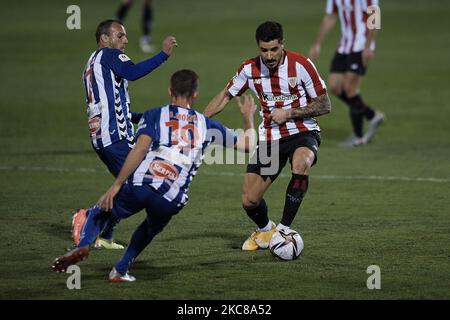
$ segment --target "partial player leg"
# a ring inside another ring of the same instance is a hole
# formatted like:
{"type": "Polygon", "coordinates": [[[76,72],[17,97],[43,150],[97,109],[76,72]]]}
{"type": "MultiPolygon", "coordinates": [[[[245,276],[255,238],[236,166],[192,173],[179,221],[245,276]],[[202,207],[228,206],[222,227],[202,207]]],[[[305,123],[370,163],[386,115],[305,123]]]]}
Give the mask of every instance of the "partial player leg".
{"type": "MultiPolygon", "coordinates": [[[[97,154],[102,161],[114,177],[117,177],[131,149],[131,146],[129,145],[127,140],[124,139],[119,142],[113,144],[100,150],[94,149],[97,154]]],[[[116,249],[124,249],[124,246],[118,243],[113,240],[113,234],[116,227],[119,224],[120,220],[119,218],[111,216],[98,238],[95,244],[95,248],[116,249]]]]}
{"type": "Polygon", "coordinates": [[[305,195],[308,189],[309,181],[309,175],[310,169],[314,162],[315,155],[308,147],[300,147],[295,150],[292,157],[292,176],[287,188],[284,208],[282,218],[280,223],[276,229],[283,230],[289,229],[299,209],[305,195]]]}
{"type": "Polygon", "coordinates": [[[128,12],[128,11],[133,3],[133,1],[131,0],[123,0],[119,7],[119,8],[116,14],[117,19],[123,23],[124,20],[128,12]]]}
{"type": "MultiPolygon", "coordinates": [[[[352,110],[347,93],[344,89],[345,77],[345,72],[331,72],[329,78],[328,88],[332,93],[347,105],[349,106],[350,110],[350,117],[352,121],[352,126],[355,127],[355,120],[357,123],[356,117],[358,116],[353,116],[352,110]]],[[[353,128],[353,133],[347,138],[343,141],[338,144],[340,146],[353,146],[357,139],[357,135],[353,128]]],[[[362,121],[361,123],[361,132],[362,130],[362,121]]]]}
{"type": "Polygon", "coordinates": [[[150,243],[156,235],[160,233],[169,222],[173,216],[179,212],[180,208],[171,202],[168,201],[149,187],[140,187],[135,188],[139,194],[139,198],[146,199],[147,205],[146,209],[147,215],[146,219],[137,227],[132,236],[129,244],[123,256],[116,264],[110,274],[110,279],[112,282],[131,281],[126,279],[131,276],[128,275],[128,269],[138,256],[150,243]]]}
{"type": "Polygon", "coordinates": [[[347,100],[344,94],[344,96],[341,95],[344,93],[344,73],[331,72],[328,79],[328,87],[331,92],[346,103],[347,103],[347,100]]]}
{"type": "Polygon", "coordinates": [[[81,233],[87,219],[87,213],[88,209],[76,209],[72,216],[72,231],[71,229],[72,238],[76,246],[80,241],[81,233]]]}
{"type": "Polygon", "coordinates": [[[153,214],[151,223],[148,217],[137,227],[132,236],[129,244],[124,254],[114,267],[116,273],[112,278],[110,274],[110,280],[113,282],[127,281],[119,278],[124,277],[131,277],[128,274],[128,269],[138,256],[150,243],[156,235],[162,231],[165,226],[170,221],[171,215],[165,215],[167,216],[156,218],[153,214]]]}
{"type": "Polygon", "coordinates": [[[348,103],[350,107],[350,111],[354,132],[357,138],[352,145],[359,145],[368,143],[374,136],[378,127],[384,120],[384,114],[378,111],[376,111],[364,102],[359,92],[362,76],[353,72],[347,72],[345,75],[345,79],[344,90],[348,98],[348,103]],[[368,121],[368,128],[366,134],[363,134],[363,121],[365,117],[368,121]]]}
{"type": "Polygon", "coordinates": [[[250,235],[250,236],[244,243],[241,250],[248,251],[256,250],[259,248],[267,248],[271,237],[275,229],[275,224],[269,220],[267,206],[263,196],[267,189],[268,189],[272,182],[271,177],[263,177],[255,173],[246,173],[244,177],[244,182],[242,200],[243,207],[247,214],[257,225],[258,229],[250,235]]]}
{"type": "Polygon", "coordinates": [[[350,109],[350,116],[354,134],[356,138],[353,142],[353,145],[364,144],[364,141],[362,140],[363,134],[363,119],[365,111],[364,107],[360,103],[359,89],[361,80],[361,76],[359,74],[352,72],[346,72],[344,78],[344,91],[347,98],[350,109]]]}
{"type": "Polygon", "coordinates": [[[152,23],[153,16],[153,12],[152,1],[150,0],[145,0],[143,5],[142,28],[143,35],[148,36],[150,36],[152,23]]]}
{"type": "Polygon", "coordinates": [[[84,247],[80,248],[76,248],[70,251],[64,255],[59,257],[55,259],[52,265],[52,270],[57,273],[62,273],[66,272],[67,268],[71,265],[75,264],[87,258],[89,254],[89,248],[87,247],[84,247]]]}
{"type": "Polygon", "coordinates": [[[58,272],[65,272],[68,266],[75,264],[87,258],[89,254],[89,245],[93,243],[97,237],[100,232],[104,227],[109,218],[110,213],[104,211],[97,206],[89,209],[87,213],[87,219],[81,232],[80,240],[76,248],[61,256],[55,259],[52,265],[53,271],[58,272]]]}
{"type": "Polygon", "coordinates": [[[143,5],[142,14],[142,35],[140,41],[141,50],[146,53],[150,53],[150,52],[154,51],[154,47],[153,47],[150,34],[151,30],[153,15],[152,1],[150,0],[145,0],[143,5]]]}
{"type": "Polygon", "coordinates": [[[86,247],[92,244],[100,233],[104,228],[106,224],[110,217],[111,213],[103,211],[100,207],[94,206],[88,210],[87,215],[87,219],[85,224],[81,232],[80,241],[77,246],[78,248],[82,247],[86,247]]]}
{"type": "Polygon", "coordinates": [[[120,221],[118,218],[111,216],[106,223],[105,227],[104,228],[95,243],[95,247],[97,248],[114,249],[124,249],[124,246],[118,243],[113,240],[113,233],[115,229],[115,228],[120,221]]]}
{"type": "Polygon", "coordinates": [[[328,89],[335,95],[346,103],[347,101],[344,90],[344,74],[346,70],[346,63],[347,55],[341,54],[336,52],[332,60],[330,68],[330,72],[328,80],[328,89]]]}
{"type": "Polygon", "coordinates": [[[69,265],[74,264],[82,260],[86,259],[89,253],[89,246],[95,241],[101,230],[103,230],[107,222],[111,217],[123,219],[129,217],[145,208],[146,201],[148,200],[146,195],[137,194],[134,187],[126,183],[115,197],[113,207],[111,212],[105,212],[97,205],[89,209],[87,213],[87,219],[81,233],[80,241],[77,247],[64,255],[57,258],[53,263],[52,267],[55,272],[64,272],[69,265]]]}

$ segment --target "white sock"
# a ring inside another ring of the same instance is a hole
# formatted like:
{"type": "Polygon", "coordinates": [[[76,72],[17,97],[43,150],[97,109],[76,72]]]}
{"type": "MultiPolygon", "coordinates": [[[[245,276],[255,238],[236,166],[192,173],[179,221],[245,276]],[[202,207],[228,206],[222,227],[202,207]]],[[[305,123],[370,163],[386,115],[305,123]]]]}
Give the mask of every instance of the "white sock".
{"type": "Polygon", "coordinates": [[[273,223],[270,219],[268,223],[264,228],[260,228],[259,231],[266,232],[271,230],[272,229],[272,225],[273,223]]]}

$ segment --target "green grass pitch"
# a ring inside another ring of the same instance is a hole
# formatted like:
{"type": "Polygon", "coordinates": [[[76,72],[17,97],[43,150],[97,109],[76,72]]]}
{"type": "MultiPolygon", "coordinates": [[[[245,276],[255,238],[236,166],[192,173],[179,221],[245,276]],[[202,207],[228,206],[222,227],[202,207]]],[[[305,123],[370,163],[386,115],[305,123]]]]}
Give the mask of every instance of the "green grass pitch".
{"type": "MultiPolygon", "coordinates": [[[[113,16],[119,1],[36,1],[8,2],[3,10],[0,59],[2,82],[0,89],[0,299],[450,299],[450,92],[447,88],[450,82],[450,30],[447,24],[450,7],[449,1],[382,1],[382,28],[378,35],[377,52],[361,88],[366,102],[386,112],[387,120],[371,144],[363,148],[343,149],[335,146],[350,133],[347,107],[334,97],[332,113],[319,119],[323,132],[318,164],[312,170],[309,191],[292,227],[302,233],[306,248],[295,262],[277,262],[268,251],[242,252],[239,247],[255,227],[241,208],[240,197],[244,165],[204,165],[192,184],[189,203],[141,255],[131,271],[138,281],[133,284],[111,284],[106,280],[109,270],[122,251],[92,251],[89,260],[80,263],[82,273],[81,290],[67,290],[66,275],[54,274],[49,267],[54,258],[70,246],[70,213],[74,208],[92,205],[113,180],[91,148],[89,142],[81,77],[84,64],[96,46],[93,33],[99,21],[113,16]],[[66,8],[75,2],[81,7],[81,30],[68,30],[66,8]],[[366,268],[377,264],[381,269],[381,290],[368,290],[366,268]]],[[[201,79],[197,109],[201,110],[226,83],[243,60],[258,55],[253,33],[258,24],[268,19],[280,21],[284,26],[287,49],[306,54],[315,36],[324,10],[324,1],[155,0],[154,41],[158,47],[165,35],[176,35],[179,44],[170,60],[150,75],[130,85],[133,110],[140,111],[167,103],[168,78],[178,68],[191,68],[197,71],[201,79]]],[[[129,36],[127,54],[136,62],[146,57],[139,49],[141,3],[136,2],[125,23],[129,36]]],[[[271,219],[279,222],[290,172],[287,168],[266,195],[271,219]]],[[[329,63],[339,36],[337,26],[323,46],[317,67],[323,78],[327,80],[329,63]]],[[[145,214],[140,213],[118,225],[115,237],[125,243],[145,214]]],[[[242,126],[236,105],[234,101],[217,118],[232,129],[242,126]]]]}

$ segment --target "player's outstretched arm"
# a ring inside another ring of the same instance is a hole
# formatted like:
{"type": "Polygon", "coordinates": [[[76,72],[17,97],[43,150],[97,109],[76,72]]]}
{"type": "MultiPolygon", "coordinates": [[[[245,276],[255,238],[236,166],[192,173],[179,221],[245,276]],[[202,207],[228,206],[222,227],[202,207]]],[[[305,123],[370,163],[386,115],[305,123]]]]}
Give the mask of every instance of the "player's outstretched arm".
{"type": "Polygon", "coordinates": [[[317,36],[314,44],[309,51],[308,56],[312,61],[316,60],[320,54],[321,49],[321,45],[324,40],[328,34],[333,28],[337,20],[337,15],[335,14],[326,14],[323,19],[317,36]]]}
{"type": "Polygon", "coordinates": [[[222,111],[231,99],[232,97],[229,93],[226,87],[222,91],[211,100],[205,109],[203,113],[205,115],[208,117],[212,117],[222,111]]]}
{"type": "Polygon", "coordinates": [[[315,98],[312,98],[311,102],[304,108],[290,109],[286,110],[282,109],[275,109],[270,116],[271,120],[276,122],[277,124],[281,124],[285,123],[288,119],[302,119],[315,117],[327,114],[331,112],[331,103],[328,95],[325,91],[325,93],[315,98]]]}
{"type": "Polygon", "coordinates": [[[176,40],[174,36],[169,36],[164,39],[162,44],[162,48],[161,52],[152,57],[148,59],[135,64],[124,54],[120,54],[111,61],[111,66],[116,73],[120,76],[130,81],[134,81],[150,73],[157,68],[169,58],[172,53],[174,47],[178,45],[176,40]]]}
{"type": "Polygon", "coordinates": [[[113,200],[116,195],[120,190],[123,184],[128,178],[136,169],[145,157],[148,151],[152,141],[151,137],[143,134],[139,136],[139,137],[134,148],[130,152],[127,157],[123,166],[118,176],[112,185],[105,194],[100,197],[97,203],[100,207],[106,211],[110,211],[113,207],[113,200]]]}
{"type": "Polygon", "coordinates": [[[254,114],[256,109],[256,105],[252,96],[247,94],[243,99],[236,97],[237,103],[243,118],[244,124],[244,134],[238,137],[235,145],[235,149],[246,152],[249,152],[253,150],[256,144],[256,133],[254,129],[254,114]]]}

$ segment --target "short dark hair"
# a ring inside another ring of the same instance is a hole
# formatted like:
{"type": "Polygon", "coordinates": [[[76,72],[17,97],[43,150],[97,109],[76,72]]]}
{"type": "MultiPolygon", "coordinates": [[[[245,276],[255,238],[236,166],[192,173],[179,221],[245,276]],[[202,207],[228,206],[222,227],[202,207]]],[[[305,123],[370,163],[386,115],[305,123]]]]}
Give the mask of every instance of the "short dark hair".
{"type": "Polygon", "coordinates": [[[278,39],[281,42],[283,39],[283,31],[282,26],[280,23],[272,21],[267,21],[258,26],[258,27],[256,31],[256,42],[259,43],[259,41],[267,42],[278,39]]]}
{"type": "Polygon", "coordinates": [[[184,97],[188,98],[193,96],[194,92],[198,90],[198,81],[199,77],[194,71],[186,69],[181,70],[177,71],[171,76],[170,83],[171,93],[173,97],[184,97]]]}
{"type": "Polygon", "coordinates": [[[121,21],[119,20],[113,19],[109,19],[99,23],[96,30],[96,35],[95,33],[97,44],[100,42],[100,38],[102,34],[110,35],[109,34],[109,30],[111,26],[113,23],[117,23],[121,25],[123,25],[121,21]]]}

